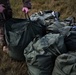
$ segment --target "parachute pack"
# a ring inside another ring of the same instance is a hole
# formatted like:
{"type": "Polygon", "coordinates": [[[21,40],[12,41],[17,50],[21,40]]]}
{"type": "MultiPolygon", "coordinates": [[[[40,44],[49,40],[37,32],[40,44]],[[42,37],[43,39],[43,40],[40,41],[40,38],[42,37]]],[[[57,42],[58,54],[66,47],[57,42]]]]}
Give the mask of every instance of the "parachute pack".
{"type": "Polygon", "coordinates": [[[28,74],[31,75],[74,75],[76,74],[75,71],[73,64],[75,64],[75,62],[72,63],[71,60],[76,61],[76,54],[69,54],[70,50],[71,52],[75,52],[76,50],[76,27],[75,18],[73,17],[69,17],[63,20],[60,20],[60,13],[58,12],[53,11],[49,10],[44,10],[46,11],[42,11],[32,14],[29,18],[31,19],[19,19],[13,18],[7,21],[5,25],[5,36],[6,42],[9,48],[9,56],[13,58],[13,59],[20,60],[25,60],[27,64],[28,70],[28,74]],[[73,72],[74,70],[74,74],[73,72]]]}

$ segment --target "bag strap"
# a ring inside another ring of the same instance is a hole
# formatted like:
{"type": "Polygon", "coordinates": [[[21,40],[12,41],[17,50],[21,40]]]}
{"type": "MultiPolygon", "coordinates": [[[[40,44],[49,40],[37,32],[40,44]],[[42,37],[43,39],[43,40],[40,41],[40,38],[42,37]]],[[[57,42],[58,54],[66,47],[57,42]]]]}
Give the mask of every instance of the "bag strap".
{"type": "Polygon", "coordinates": [[[25,18],[29,20],[30,22],[31,20],[29,14],[27,14],[29,13],[25,14],[25,18]]]}

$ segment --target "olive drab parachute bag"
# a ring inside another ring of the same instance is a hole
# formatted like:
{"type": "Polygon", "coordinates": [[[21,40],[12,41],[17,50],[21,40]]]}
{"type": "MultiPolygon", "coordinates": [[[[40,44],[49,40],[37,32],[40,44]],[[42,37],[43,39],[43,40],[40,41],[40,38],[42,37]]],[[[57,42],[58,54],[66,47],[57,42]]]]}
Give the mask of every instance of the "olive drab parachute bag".
{"type": "MultiPolygon", "coordinates": [[[[49,32],[54,33],[61,33],[61,34],[65,32],[64,28],[65,29],[67,29],[68,28],[68,29],[72,27],[70,26],[69,25],[69,24],[63,21],[54,21],[54,22],[46,27],[46,29],[47,33],[51,33],[49,32]]],[[[67,32],[68,30],[65,31],[67,32]]]]}
{"type": "Polygon", "coordinates": [[[75,20],[74,20],[74,17],[68,17],[68,18],[66,18],[65,20],[62,21],[61,20],[57,20],[53,22],[52,24],[50,24],[46,27],[46,32],[49,33],[51,32],[51,33],[61,33],[61,34],[66,34],[65,32],[68,32],[68,30],[70,31],[71,26],[74,25],[74,22],[75,20]],[[67,29],[69,29],[67,30],[67,29]]]}
{"type": "Polygon", "coordinates": [[[65,43],[67,50],[72,51],[76,51],[76,26],[72,26],[69,32],[65,38],[65,43]]]}
{"type": "Polygon", "coordinates": [[[26,47],[30,42],[31,41],[32,41],[35,36],[38,35],[43,36],[45,33],[45,27],[42,25],[37,21],[31,21],[23,19],[18,19],[15,18],[8,20],[5,25],[5,36],[6,42],[9,48],[9,53],[10,57],[11,57],[17,60],[24,60],[25,59],[23,54],[24,50],[26,47]]]}
{"type": "Polygon", "coordinates": [[[54,21],[54,22],[46,27],[46,29],[47,33],[51,33],[49,32],[54,33],[60,33],[60,29],[66,25],[63,24],[59,21],[54,21]]]}
{"type": "Polygon", "coordinates": [[[48,10],[43,10],[45,11],[40,11],[31,15],[30,18],[32,21],[39,20],[43,25],[47,26],[51,24],[56,20],[59,20],[60,14],[59,12],[48,10]]]}
{"type": "Polygon", "coordinates": [[[52,75],[76,75],[76,52],[70,52],[68,53],[59,55],[56,60],[55,63],[54,69],[52,75]]]}
{"type": "Polygon", "coordinates": [[[70,16],[70,17],[67,18],[63,21],[66,22],[69,26],[73,26],[75,22],[75,17],[70,16]]]}
{"type": "Polygon", "coordinates": [[[24,51],[24,55],[26,58],[26,60],[28,68],[28,74],[31,75],[51,75],[53,70],[55,60],[57,56],[63,53],[66,53],[67,52],[66,48],[64,44],[64,37],[63,36],[59,34],[54,34],[51,33],[47,34],[41,38],[42,37],[37,38],[39,37],[35,38],[34,39],[34,40],[30,42],[28,46],[26,47],[24,51]]]}

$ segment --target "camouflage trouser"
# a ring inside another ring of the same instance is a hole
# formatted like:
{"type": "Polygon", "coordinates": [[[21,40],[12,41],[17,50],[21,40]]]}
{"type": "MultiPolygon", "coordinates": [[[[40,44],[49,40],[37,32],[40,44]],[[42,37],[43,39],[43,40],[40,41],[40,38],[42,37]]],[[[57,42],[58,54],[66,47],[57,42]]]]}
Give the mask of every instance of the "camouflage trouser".
{"type": "Polygon", "coordinates": [[[0,21],[0,45],[2,48],[5,43],[4,38],[4,21],[0,21]]]}

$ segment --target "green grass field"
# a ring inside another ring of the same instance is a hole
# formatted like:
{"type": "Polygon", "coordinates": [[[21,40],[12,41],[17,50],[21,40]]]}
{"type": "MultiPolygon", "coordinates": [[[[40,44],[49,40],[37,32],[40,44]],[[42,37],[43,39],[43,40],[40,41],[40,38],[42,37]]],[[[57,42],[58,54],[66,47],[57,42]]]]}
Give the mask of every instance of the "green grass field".
{"type": "MultiPolygon", "coordinates": [[[[30,15],[33,13],[37,12],[41,10],[48,10],[59,11],[61,13],[61,17],[62,19],[68,17],[68,16],[72,16],[76,17],[76,0],[45,0],[47,1],[43,0],[32,0],[32,8],[30,12],[30,15]]],[[[22,11],[21,12],[22,6],[22,0],[17,0],[13,1],[15,0],[10,0],[12,9],[13,9],[13,16],[16,17],[20,18],[24,18],[24,15],[22,11]]]]}

